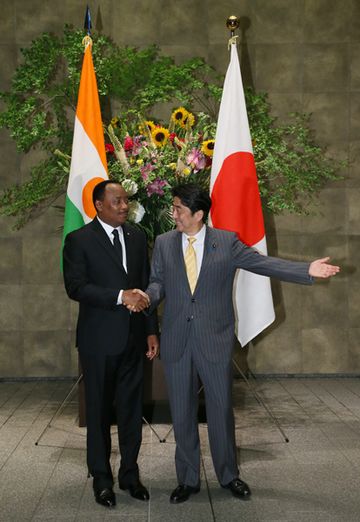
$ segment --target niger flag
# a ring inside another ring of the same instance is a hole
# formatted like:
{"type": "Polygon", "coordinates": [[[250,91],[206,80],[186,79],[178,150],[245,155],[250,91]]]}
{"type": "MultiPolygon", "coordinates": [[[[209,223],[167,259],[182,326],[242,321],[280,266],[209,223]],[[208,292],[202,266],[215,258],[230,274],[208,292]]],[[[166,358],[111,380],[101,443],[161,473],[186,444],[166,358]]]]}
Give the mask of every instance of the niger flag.
{"type": "Polygon", "coordinates": [[[97,84],[91,53],[91,40],[89,39],[85,49],[79,88],[78,100],[75,120],[71,162],[65,208],[64,228],[63,239],[71,231],[79,228],[93,219],[96,213],[92,200],[92,192],[95,185],[108,177],[104,138],[97,84]]]}
{"type": "MultiPolygon", "coordinates": [[[[230,63],[226,74],[218,119],[211,175],[210,190],[212,201],[211,220],[214,227],[235,232],[243,243],[256,249],[266,256],[267,252],[264,224],[254,158],[236,44],[232,42],[230,63]]],[[[237,336],[242,346],[246,344],[273,322],[275,318],[269,278],[238,269],[234,283],[234,305],[237,323],[237,336]]]]}

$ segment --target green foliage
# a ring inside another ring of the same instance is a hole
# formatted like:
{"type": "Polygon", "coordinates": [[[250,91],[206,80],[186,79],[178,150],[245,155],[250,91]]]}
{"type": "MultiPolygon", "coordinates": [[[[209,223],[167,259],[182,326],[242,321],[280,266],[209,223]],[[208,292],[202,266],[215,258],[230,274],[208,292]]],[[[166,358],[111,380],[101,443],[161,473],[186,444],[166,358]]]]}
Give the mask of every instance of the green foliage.
{"type": "MultiPolygon", "coordinates": [[[[0,127],[8,129],[20,152],[28,153],[35,148],[44,151],[48,158],[32,169],[27,182],[11,187],[0,195],[0,213],[16,217],[18,227],[22,226],[33,216],[35,208],[51,204],[55,198],[66,190],[74,119],[83,51],[83,33],[66,26],[60,38],[50,33],[41,34],[28,49],[22,50],[23,61],[15,72],[9,92],[0,92],[3,108],[0,114],[0,127]],[[55,149],[62,151],[62,155],[54,154],[55,149]]],[[[157,46],[151,46],[141,50],[131,47],[120,48],[107,37],[94,34],[93,39],[93,57],[102,108],[104,124],[108,124],[114,115],[111,111],[111,101],[116,100],[120,118],[126,114],[127,121],[121,125],[123,130],[136,122],[140,113],[148,116],[158,103],[171,102],[174,106],[183,105],[189,110],[199,109],[208,115],[211,121],[207,132],[211,138],[221,93],[222,81],[213,69],[201,58],[193,58],[179,65],[170,57],[161,55],[157,46]]],[[[329,179],[335,179],[339,164],[326,159],[324,152],[313,142],[307,115],[294,115],[290,124],[280,125],[270,116],[270,109],[265,96],[248,90],[246,97],[260,189],[264,205],[272,212],[306,212],[306,204],[329,179]]]]}
{"type": "Polygon", "coordinates": [[[1,197],[2,214],[16,216],[17,218],[17,228],[24,226],[32,217],[55,201],[64,191],[68,177],[70,161],[63,158],[60,160],[54,155],[47,159],[41,162],[36,166],[32,168],[30,179],[21,185],[15,185],[5,190],[1,197]]]}

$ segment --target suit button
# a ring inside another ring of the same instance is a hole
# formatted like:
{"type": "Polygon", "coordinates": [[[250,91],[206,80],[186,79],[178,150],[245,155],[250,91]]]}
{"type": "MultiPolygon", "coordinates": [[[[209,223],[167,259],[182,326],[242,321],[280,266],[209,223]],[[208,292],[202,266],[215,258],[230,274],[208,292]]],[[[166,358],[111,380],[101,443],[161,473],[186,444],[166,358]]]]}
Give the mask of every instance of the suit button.
{"type": "Polygon", "coordinates": [[[189,317],[187,317],[187,322],[190,322],[191,320],[191,318],[189,317]]]}
{"type": "Polygon", "coordinates": [[[193,303],[195,303],[195,298],[192,298],[191,301],[193,303]]]}

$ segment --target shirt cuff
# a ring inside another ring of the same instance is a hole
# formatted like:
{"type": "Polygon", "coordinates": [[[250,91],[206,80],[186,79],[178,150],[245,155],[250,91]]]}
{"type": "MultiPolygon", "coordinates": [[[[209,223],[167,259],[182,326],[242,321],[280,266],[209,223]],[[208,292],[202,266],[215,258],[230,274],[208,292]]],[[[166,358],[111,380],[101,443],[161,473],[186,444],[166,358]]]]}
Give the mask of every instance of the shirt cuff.
{"type": "Polygon", "coordinates": [[[118,293],[117,303],[115,304],[120,305],[124,304],[123,303],[122,300],[123,290],[120,290],[119,295],[118,293]]]}

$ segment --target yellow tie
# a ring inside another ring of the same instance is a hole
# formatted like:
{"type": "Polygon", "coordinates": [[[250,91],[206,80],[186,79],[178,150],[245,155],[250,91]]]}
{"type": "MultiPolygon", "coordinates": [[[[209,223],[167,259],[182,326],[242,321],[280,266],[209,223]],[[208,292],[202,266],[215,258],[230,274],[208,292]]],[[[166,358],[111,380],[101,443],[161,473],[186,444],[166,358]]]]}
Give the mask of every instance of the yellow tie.
{"type": "Polygon", "coordinates": [[[188,240],[189,243],[186,249],[184,258],[189,285],[192,293],[193,293],[196,285],[197,279],[197,265],[196,254],[194,249],[193,244],[197,239],[193,237],[189,237],[188,240]]]}

